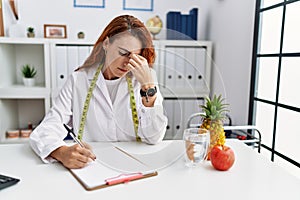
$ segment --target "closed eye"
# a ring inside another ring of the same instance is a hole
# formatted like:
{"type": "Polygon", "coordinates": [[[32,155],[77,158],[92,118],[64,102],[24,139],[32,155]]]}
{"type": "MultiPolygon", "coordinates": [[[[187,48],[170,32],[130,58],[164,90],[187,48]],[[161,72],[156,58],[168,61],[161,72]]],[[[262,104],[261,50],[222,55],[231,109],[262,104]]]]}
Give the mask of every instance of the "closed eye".
{"type": "Polygon", "coordinates": [[[119,55],[122,56],[129,57],[131,53],[130,52],[120,51],[119,50],[119,55]]]}
{"type": "Polygon", "coordinates": [[[131,55],[131,52],[124,48],[120,47],[119,48],[119,55],[123,56],[128,57],[131,55]]]}

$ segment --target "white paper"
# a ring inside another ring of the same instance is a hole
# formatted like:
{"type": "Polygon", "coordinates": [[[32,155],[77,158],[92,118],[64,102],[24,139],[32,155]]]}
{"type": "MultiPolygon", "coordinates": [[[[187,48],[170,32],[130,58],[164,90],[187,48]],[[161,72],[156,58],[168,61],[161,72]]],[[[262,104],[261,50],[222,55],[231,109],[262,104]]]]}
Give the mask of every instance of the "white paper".
{"type": "Polygon", "coordinates": [[[113,146],[104,148],[94,149],[94,152],[97,158],[97,159],[85,167],[80,169],[70,169],[76,177],[81,180],[82,183],[88,188],[92,188],[106,184],[105,180],[111,178],[116,177],[122,174],[126,174],[135,173],[139,172],[145,174],[153,172],[146,166],[125,152],[124,152],[113,146]]]}

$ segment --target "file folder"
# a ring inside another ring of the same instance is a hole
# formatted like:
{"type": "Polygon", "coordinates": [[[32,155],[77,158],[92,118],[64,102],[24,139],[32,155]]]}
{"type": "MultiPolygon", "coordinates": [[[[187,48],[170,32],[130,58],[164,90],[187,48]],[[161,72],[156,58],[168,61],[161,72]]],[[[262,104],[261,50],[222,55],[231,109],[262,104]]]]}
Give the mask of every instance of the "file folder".
{"type": "Polygon", "coordinates": [[[64,84],[67,79],[68,75],[68,72],[67,47],[63,46],[57,46],[56,49],[56,87],[60,89],[64,84]]]}
{"type": "Polygon", "coordinates": [[[144,179],[150,177],[155,176],[159,173],[140,161],[124,151],[114,146],[108,147],[94,150],[95,155],[96,153],[97,159],[90,163],[85,167],[80,169],[70,169],[71,174],[75,177],[78,182],[88,191],[90,191],[129,182],[137,180],[144,179]]]}

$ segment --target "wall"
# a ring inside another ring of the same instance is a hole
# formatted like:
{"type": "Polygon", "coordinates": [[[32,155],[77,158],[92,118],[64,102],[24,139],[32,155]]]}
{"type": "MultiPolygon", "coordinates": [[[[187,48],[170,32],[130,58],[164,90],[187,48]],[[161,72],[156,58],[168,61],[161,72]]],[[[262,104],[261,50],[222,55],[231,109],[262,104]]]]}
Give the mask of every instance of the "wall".
{"type": "MultiPolygon", "coordinates": [[[[164,0],[161,2],[158,0],[154,0],[154,7],[153,12],[145,11],[135,11],[123,10],[123,0],[115,0],[113,1],[105,0],[105,8],[78,8],[73,7],[74,0],[49,0],[45,1],[35,0],[14,0],[17,1],[20,19],[18,23],[22,24],[25,30],[27,26],[32,26],[36,29],[38,37],[43,37],[43,24],[66,24],[67,26],[68,38],[75,40],[77,32],[82,30],[86,33],[87,39],[95,41],[104,28],[109,22],[112,19],[118,15],[123,14],[130,14],[134,15],[145,22],[148,18],[159,15],[162,20],[165,28],[166,13],[171,10],[174,11],[180,11],[183,13],[188,13],[190,9],[195,7],[199,8],[199,15],[198,38],[203,40],[206,39],[205,30],[205,17],[206,5],[202,2],[198,0],[184,0],[186,1],[178,0],[164,0]]],[[[4,4],[4,23],[7,34],[9,26],[16,23],[10,10],[9,11],[8,0],[3,0],[4,4]]],[[[162,31],[157,37],[157,38],[165,39],[165,31],[162,31]]]]}
{"type": "MultiPolygon", "coordinates": [[[[166,13],[171,10],[186,13],[192,8],[197,7],[199,10],[198,23],[198,40],[209,40],[213,41],[214,49],[214,60],[212,80],[212,92],[223,94],[230,106],[230,114],[235,124],[246,124],[248,120],[248,112],[251,62],[255,0],[242,0],[244,1],[231,0],[154,0],[154,8],[153,12],[132,11],[123,11],[123,0],[105,1],[106,6],[104,9],[90,8],[73,8],[73,0],[53,0],[49,1],[31,0],[18,0],[18,6],[20,19],[18,23],[24,26],[24,30],[29,26],[35,27],[37,37],[43,37],[43,24],[67,24],[68,38],[75,39],[77,32],[83,30],[86,34],[87,40],[95,41],[98,36],[103,29],[112,18],[118,15],[127,13],[134,15],[144,21],[153,16],[158,14],[163,21],[165,28],[166,13]]],[[[7,0],[2,0],[5,2],[4,6],[4,20],[6,32],[8,32],[8,27],[15,23],[13,16],[8,7],[7,0]]],[[[163,31],[156,37],[160,39],[165,39],[165,31],[163,31]]]]}
{"type": "Polygon", "coordinates": [[[230,111],[229,115],[233,118],[233,123],[241,125],[247,124],[248,118],[249,97],[250,89],[251,64],[253,39],[255,8],[255,0],[245,0],[241,1],[233,0],[207,0],[209,16],[207,18],[207,30],[208,40],[212,40],[214,44],[213,51],[214,49],[213,80],[213,93],[222,94],[230,105],[230,111]]]}

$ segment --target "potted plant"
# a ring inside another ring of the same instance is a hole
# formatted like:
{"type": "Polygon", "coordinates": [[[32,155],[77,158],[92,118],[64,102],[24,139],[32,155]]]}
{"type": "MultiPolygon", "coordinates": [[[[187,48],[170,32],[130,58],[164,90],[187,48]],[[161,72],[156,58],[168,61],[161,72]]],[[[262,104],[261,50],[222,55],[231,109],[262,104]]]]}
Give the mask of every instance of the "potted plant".
{"type": "Polygon", "coordinates": [[[78,35],[78,39],[84,39],[85,35],[84,32],[80,31],[79,33],[78,31],[77,37],[78,35]]]}
{"type": "Polygon", "coordinates": [[[34,86],[35,84],[35,77],[37,73],[37,71],[34,66],[30,66],[29,64],[24,64],[22,68],[23,80],[25,86],[34,86]]]}
{"type": "Polygon", "coordinates": [[[27,37],[31,38],[35,37],[34,28],[32,27],[28,27],[27,30],[27,37]]]}

